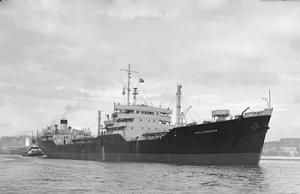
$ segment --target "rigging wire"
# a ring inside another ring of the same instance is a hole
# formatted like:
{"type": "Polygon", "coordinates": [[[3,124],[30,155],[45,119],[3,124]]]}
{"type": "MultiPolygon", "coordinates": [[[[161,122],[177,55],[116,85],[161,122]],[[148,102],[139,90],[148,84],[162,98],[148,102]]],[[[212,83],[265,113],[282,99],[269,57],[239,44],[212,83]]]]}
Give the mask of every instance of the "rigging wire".
{"type": "Polygon", "coordinates": [[[168,106],[169,108],[174,101],[176,96],[177,95],[174,95],[171,100],[168,106]]]}
{"type": "MultiPolygon", "coordinates": [[[[194,108],[192,108],[189,110],[193,112],[193,114],[194,114],[198,117],[196,118],[200,118],[202,121],[206,120],[202,118],[197,112],[192,109],[194,108]]],[[[193,118],[195,117],[190,113],[189,112],[186,114],[189,114],[193,121],[197,121],[193,118]]],[[[187,104],[184,97],[182,95],[182,100],[187,104]]]]}

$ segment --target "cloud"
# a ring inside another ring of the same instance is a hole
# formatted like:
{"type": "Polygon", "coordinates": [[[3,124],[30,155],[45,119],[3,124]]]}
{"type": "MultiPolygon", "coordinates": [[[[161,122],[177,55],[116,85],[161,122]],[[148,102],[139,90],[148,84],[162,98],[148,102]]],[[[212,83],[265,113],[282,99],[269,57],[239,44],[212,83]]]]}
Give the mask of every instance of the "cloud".
{"type": "Polygon", "coordinates": [[[140,19],[175,19],[177,18],[190,8],[191,8],[194,3],[190,2],[181,2],[181,6],[178,6],[178,2],[170,1],[163,1],[165,2],[157,1],[152,1],[151,3],[146,1],[140,1],[126,0],[124,1],[115,1],[108,6],[107,5],[107,9],[102,9],[92,12],[92,15],[97,16],[107,16],[108,18],[113,20],[128,21],[140,19]]]}
{"type": "Polygon", "coordinates": [[[300,104],[300,91],[299,91],[295,94],[294,95],[294,103],[299,104],[300,104]]]}
{"type": "MultiPolygon", "coordinates": [[[[66,112],[74,120],[84,120],[77,123],[79,127],[86,127],[92,119],[98,108],[110,113],[113,101],[124,102],[121,92],[127,75],[119,71],[130,63],[135,71],[139,71],[145,82],[141,87],[140,100],[150,100],[157,105],[167,106],[176,89],[176,83],[182,83],[187,94],[187,103],[197,104],[208,112],[216,106],[231,105],[235,108],[252,102],[261,107],[261,98],[270,87],[274,93],[275,102],[290,106],[291,101],[297,102],[298,96],[293,94],[299,84],[300,70],[299,45],[300,35],[299,8],[290,2],[284,6],[280,3],[268,3],[260,1],[229,1],[225,0],[201,1],[104,1],[93,0],[88,2],[76,0],[71,3],[67,1],[43,0],[21,1],[14,0],[10,1],[2,1],[0,9],[0,94],[0,116],[9,123],[14,123],[12,130],[17,132],[22,125],[27,129],[43,127],[66,112]],[[207,94],[212,95],[205,98],[198,96],[207,94]],[[12,118],[19,117],[17,124],[12,118]]],[[[295,108],[287,107],[284,112],[292,118],[297,114],[295,108]]]]}
{"type": "Polygon", "coordinates": [[[69,117],[70,117],[70,115],[76,111],[78,111],[80,109],[80,105],[74,105],[76,106],[71,105],[67,105],[65,108],[65,110],[63,114],[62,113],[62,118],[66,118],[65,119],[69,117]]]}

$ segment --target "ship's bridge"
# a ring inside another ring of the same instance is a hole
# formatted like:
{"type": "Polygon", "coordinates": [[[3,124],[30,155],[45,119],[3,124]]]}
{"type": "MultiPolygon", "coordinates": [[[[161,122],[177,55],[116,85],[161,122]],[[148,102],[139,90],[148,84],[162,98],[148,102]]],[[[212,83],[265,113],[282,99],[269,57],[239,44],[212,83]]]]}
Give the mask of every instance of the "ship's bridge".
{"type": "Polygon", "coordinates": [[[170,116],[172,113],[171,109],[167,108],[167,109],[162,108],[152,107],[145,105],[123,105],[117,104],[116,106],[115,104],[114,112],[112,115],[113,118],[117,118],[121,120],[123,119],[127,119],[142,118],[148,118],[160,120],[167,123],[167,122],[171,122],[171,120],[170,116]]]}
{"type": "MultiPolygon", "coordinates": [[[[121,134],[125,139],[129,141],[134,140],[139,140],[159,137],[162,135],[145,135],[148,134],[163,134],[167,132],[175,126],[171,126],[171,116],[172,112],[171,109],[167,108],[149,106],[144,104],[137,104],[136,96],[138,95],[138,88],[136,87],[131,89],[130,85],[131,83],[132,74],[139,72],[132,71],[129,64],[127,70],[123,69],[120,70],[128,72],[127,91],[125,91],[125,86],[123,89],[123,95],[127,94],[127,105],[114,104],[114,110],[112,114],[107,116],[107,120],[104,121],[105,127],[104,135],[109,134],[121,134]],[[130,98],[131,92],[132,90],[133,99],[132,104],[130,98]]],[[[145,81],[139,77],[139,83],[143,83],[145,81]]]]}
{"type": "Polygon", "coordinates": [[[173,127],[171,124],[171,118],[172,110],[168,108],[154,107],[146,105],[128,105],[114,104],[114,111],[111,116],[111,119],[108,119],[105,123],[107,131],[107,134],[119,133],[123,135],[123,137],[129,140],[143,139],[145,138],[144,134],[149,133],[157,133],[166,132],[173,127]]]}

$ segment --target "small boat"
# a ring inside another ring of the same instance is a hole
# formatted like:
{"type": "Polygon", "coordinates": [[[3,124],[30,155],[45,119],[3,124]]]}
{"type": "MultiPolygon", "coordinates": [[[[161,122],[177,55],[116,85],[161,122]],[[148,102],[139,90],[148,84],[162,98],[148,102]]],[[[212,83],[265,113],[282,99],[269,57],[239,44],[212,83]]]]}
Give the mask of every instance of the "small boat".
{"type": "Polygon", "coordinates": [[[42,150],[37,146],[34,145],[30,147],[29,150],[22,154],[24,156],[43,156],[44,154],[42,150]]]}

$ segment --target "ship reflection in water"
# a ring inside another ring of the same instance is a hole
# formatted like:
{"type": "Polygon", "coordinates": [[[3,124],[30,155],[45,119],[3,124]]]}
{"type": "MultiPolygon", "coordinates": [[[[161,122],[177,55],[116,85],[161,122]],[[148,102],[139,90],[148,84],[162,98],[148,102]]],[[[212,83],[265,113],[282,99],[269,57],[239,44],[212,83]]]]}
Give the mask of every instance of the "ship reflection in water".
{"type": "Polygon", "coordinates": [[[48,193],[151,193],[300,193],[299,179],[300,175],[300,160],[261,160],[260,167],[238,166],[201,166],[148,163],[99,162],[95,161],[65,160],[49,159],[25,157],[8,155],[0,155],[0,193],[39,193],[43,192],[48,193]]]}

